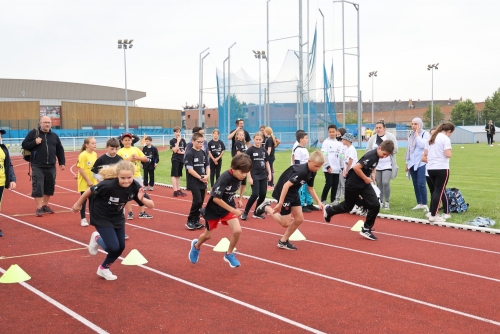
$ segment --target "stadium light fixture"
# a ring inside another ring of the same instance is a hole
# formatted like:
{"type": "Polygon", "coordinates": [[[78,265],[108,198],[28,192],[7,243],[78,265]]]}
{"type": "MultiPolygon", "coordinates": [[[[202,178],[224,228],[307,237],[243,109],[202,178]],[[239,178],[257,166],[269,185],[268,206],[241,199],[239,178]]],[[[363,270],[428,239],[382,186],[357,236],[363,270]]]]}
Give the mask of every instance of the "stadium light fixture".
{"type": "Polygon", "coordinates": [[[118,40],[118,47],[119,49],[123,49],[124,53],[124,62],[125,84],[125,132],[129,132],[129,122],[128,101],[128,95],[127,82],[126,61],[126,49],[128,48],[132,48],[133,46],[132,44],[133,40],[124,39],[122,43],[122,40],[118,40]]]}
{"type": "Polygon", "coordinates": [[[255,58],[259,59],[259,107],[258,118],[259,126],[262,125],[262,103],[261,84],[261,59],[267,59],[265,51],[260,51],[252,50],[255,58]]]}
{"type": "Polygon", "coordinates": [[[209,50],[209,48],[207,48],[201,52],[199,56],[199,96],[198,117],[198,126],[199,126],[203,128],[203,78],[203,60],[211,53],[209,52],[207,53],[202,57],[203,54],[209,50]]]}
{"type": "Polygon", "coordinates": [[[374,77],[376,77],[378,71],[371,71],[373,72],[369,72],[369,77],[373,78],[372,79],[372,124],[374,124],[374,77]]]}
{"type": "Polygon", "coordinates": [[[433,115],[434,117],[433,99],[433,75],[434,69],[438,71],[438,67],[439,63],[435,63],[437,64],[429,64],[427,68],[427,70],[431,71],[432,72],[431,81],[431,130],[434,126],[434,122],[433,115]]]}

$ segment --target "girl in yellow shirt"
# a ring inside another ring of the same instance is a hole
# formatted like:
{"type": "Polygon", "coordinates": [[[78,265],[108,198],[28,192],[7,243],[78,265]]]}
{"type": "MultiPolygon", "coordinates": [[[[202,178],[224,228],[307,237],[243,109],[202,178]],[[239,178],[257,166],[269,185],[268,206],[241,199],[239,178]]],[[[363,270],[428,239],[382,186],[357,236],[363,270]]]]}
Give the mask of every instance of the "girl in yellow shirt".
{"type": "MultiPolygon", "coordinates": [[[[93,137],[87,137],[84,141],[79,155],[77,164],[78,172],[78,190],[82,195],[90,186],[97,184],[97,180],[93,176],[93,174],[91,170],[94,164],[97,159],[96,148],[96,139],[93,137]]],[[[85,208],[86,206],[86,199],[82,205],[80,212],[81,218],[81,226],[85,227],[90,225],[89,224],[86,218],[85,208]]],[[[89,201],[89,212],[90,210],[90,199],[89,201]]]]}

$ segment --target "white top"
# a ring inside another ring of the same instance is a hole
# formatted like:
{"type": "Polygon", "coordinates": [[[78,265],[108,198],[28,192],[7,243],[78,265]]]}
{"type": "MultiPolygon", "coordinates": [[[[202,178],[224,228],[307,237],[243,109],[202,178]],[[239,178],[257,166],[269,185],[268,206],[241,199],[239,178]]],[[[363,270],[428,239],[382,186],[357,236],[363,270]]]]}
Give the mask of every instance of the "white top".
{"type": "MultiPolygon", "coordinates": [[[[380,158],[378,163],[376,167],[376,170],[380,171],[383,170],[387,170],[392,169],[392,166],[391,157],[389,156],[385,158],[380,158]]],[[[378,149],[379,145],[375,141],[373,144],[373,149],[378,149]]],[[[385,135],[381,137],[383,141],[384,140],[387,140],[386,135],[385,135]]]]}
{"type": "Polygon", "coordinates": [[[306,148],[298,146],[297,146],[294,151],[294,160],[299,160],[299,163],[302,164],[307,163],[309,159],[309,152],[306,148]]]}
{"type": "Polygon", "coordinates": [[[295,149],[299,144],[299,142],[297,141],[293,144],[292,148],[291,163],[292,166],[294,163],[294,158],[293,160],[294,155],[294,151],[295,149]]]}
{"type": "Polygon", "coordinates": [[[340,173],[341,164],[340,160],[340,156],[342,152],[344,145],[335,139],[326,138],[323,143],[321,150],[325,156],[325,162],[323,165],[323,171],[327,173],[327,169],[328,165],[331,169],[331,172],[336,174],[340,173]]]}
{"type": "MultiPolygon", "coordinates": [[[[344,168],[347,168],[349,161],[350,158],[354,159],[353,160],[351,165],[351,169],[358,161],[357,152],[355,148],[351,145],[352,146],[346,147],[345,153],[344,151],[345,156],[344,165],[345,163],[344,168]]],[[[347,173],[350,170],[346,170],[347,173]]]]}
{"type": "Polygon", "coordinates": [[[427,160],[428,158],[427,166],[427,170],[436,170],[449,169],[449,159],[445,155],[445,150],[451,149],[451,142],[450,138],[446,135],[442,133],[438,133],[436,137],[433,145],[429,145],[427,141],[426,146],[427,151],[428,149],[428,153],[427,160]]]}

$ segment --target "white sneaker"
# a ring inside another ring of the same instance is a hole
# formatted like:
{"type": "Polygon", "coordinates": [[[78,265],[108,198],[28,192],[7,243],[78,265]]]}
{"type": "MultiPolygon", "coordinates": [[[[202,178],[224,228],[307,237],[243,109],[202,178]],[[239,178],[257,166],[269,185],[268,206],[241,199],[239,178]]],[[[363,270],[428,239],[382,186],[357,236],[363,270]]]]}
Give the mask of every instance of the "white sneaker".
{"type": "Polygon", "coordinates": [[[81,225],[82,227],[86,227],[90,225],[89,224],[87,220],[85,219],[87,218],[83,218],[82,220],[81,218],[81,225]]]}
{"type": "Polygon", "coordinates": [[[348,213],[353,214],[357,214],[357,212],[359,209],[359,208],[356,204],[351,211],[348,213]]]}
{"type": "Polygon", "coordinates": [[[447,219],[451,218],[451,215],[450,214],[444,214],[441,216],[445,219],[447,219]]]}
{"type": "Polygon", "coordinates": [[[438,215],[439,216],[431,216],[428,218],[429,222],[445,222],[446,220],[442,217],[438,215]]]}
{"type": "Polygon", "coordinates": [[[425,215],[425,217],[429,218],[430,216],[431,218],[431,213],[429,212],[428,211],[425,215]]]}
{"type": "Polygon", "coordinates": [[[384,208],[387,210],[390,210],[389,203],[390,202],[385,202],[384,208]]]}
{"type": "Polygon", "coordinates": [[[424,207],[420,204],[417,204],[416,206],[411,209],[412,210],[418,210],[423,208],[424,207]]]}
{"type": "Polygon", "coordinates": [[[429,212],[429,209],[427,205],[422,205],[422,207],[421,207],[424,211],[425,212],[429,212]]]}
{"type": "Polygon", "coordinates": [[[107,280],[116,280],[117,278],[117,276],[112,274],[112,272],[108,269],[101,269],[101,266],[99,266],[97,271],[97,275],[106,279],[107,280]]]}
{"type": "Polygon", "coordinates": [[[96,231],[91,234],[91,235],[88,247],[89,253],[92,255],[97,255],[99,246],[96,240],[97,237],[101,235],[96,231]]]}

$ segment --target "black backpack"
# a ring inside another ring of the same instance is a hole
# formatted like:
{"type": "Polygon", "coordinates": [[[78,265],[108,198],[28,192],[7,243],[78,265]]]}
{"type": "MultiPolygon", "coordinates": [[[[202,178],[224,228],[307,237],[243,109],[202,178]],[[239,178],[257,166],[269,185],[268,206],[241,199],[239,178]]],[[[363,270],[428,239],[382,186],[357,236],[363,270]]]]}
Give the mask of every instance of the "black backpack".
{"type": "Polygon", "coordinates": [[[448,198],[448,203],[450,212],[457,212],[455,213],[465,212],[468,210],[469,204],[465,202],[465,199],[464,199],[462,194],[459,189],[455,188],[449,188],[445,190],[448,198]]]}
{"type": "MultiPolygon", "coordinates": [[[[24,149],[22,149],[21,152],[22,155],[24,160],[28,162],[31,162],[31,151],[24,149]]],[[[35,140],[38,136],[39,138],[39,130],[37,129],[32,129],[36,131],[36,133],[35,140]]]]}

